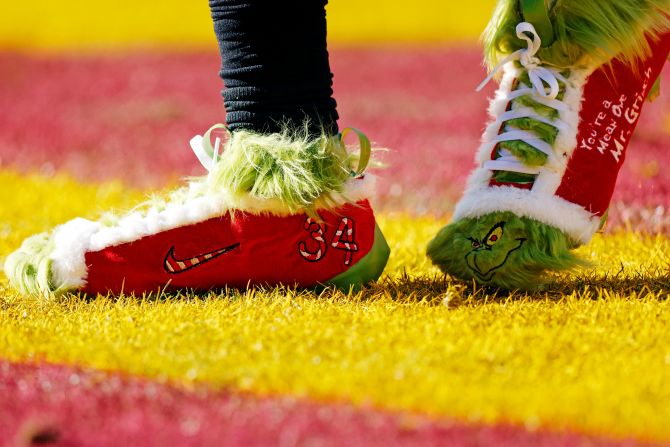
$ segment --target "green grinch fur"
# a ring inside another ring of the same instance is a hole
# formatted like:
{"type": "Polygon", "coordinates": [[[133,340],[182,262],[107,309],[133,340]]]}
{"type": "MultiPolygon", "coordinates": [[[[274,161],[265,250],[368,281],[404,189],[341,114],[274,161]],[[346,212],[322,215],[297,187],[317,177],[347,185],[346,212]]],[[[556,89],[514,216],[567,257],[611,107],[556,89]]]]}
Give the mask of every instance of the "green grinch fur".
{"type": "Polygon", "coordinates": [[[533,289],[542,284],[547,271],[552,270],[568,270],[588,264],[570,251],[577,245],[559,230],[531,219],[519,217],[509,212],[499,212],[485,215],[479,218],[462,219],[443,228],[428,245],[427,253],[431,260],[443,271],[464,280],[471,280],[508,289],[533,289]],[[501,228],[493,241],[490,233],[497,227],[501,228]]]}
{"type": "MultiPolygon", "coordinates": [[[[546,0],[554,34],[554,43],[541,49],[537,55],[543,62],[558,67],[570,68],[580,64],[599,66],[615,58],[623,60],[633,65],[640,59],[648,56],[652,52],[645,35],[654,39],[670,29],[670,0],[610,0],[604,1],[582,0],[546,0]]],[[[486,60],[490,66],[494,66],[506,55],[525,47],[525,43],[517,38],[515,28],[524,19],[517,0],[500,0],[483,36],[486,60]]]]}
{"type": "Polygon", "coordinates": [[[4,265],[5,273],[12,285],[22,293],[35,295],[50,296],[59,290],[58,285],[55,284],[51,274],[51,261],[49,256],[53,250],[53,241],[48,233],[43,233],[33,236],[25,240],[19,249],[13,253],[5,260],[4,265]]]}
{"type": "MultiPolygon", "coordinates": [[[[543,283],[549,271],[561,271],[570,270],[586,264],[571,251],[578,245],[557,228],[537,221],[502,211],[475,218],[460,219],[443,228],[428,246],[427,254],[441,270],[460,278],[510,289],[533,289],[543,283]],[[492,228],[502,223],[503,232],[493,244],[486,244],[486,238],[492,228]]],[[[618,58],[632,65],[652,53],[647,37],[654,39],[670,29],[670,0],[610,0],[601,2],[578,0],[548,0],[544,3],[548,13],[554,40],[547,39],[537,54],[542,63],[561,69],[566,78],[574,68],[597,67],[618,58]]],[[[486,62],[492,68],[508,55],[528,45],[516,35],[516,26],[525,20],[521,11],[520,0],[500,0],[493,17],[483,35],[486,62]]],[[[509,141],[498,144],[498,151],[505,149],[527,166],[544,165],[547,156],[522,141],[509,141]]],[[[504,131],[519,129],[533,132],[540,138],[553,146],[559,131],[552,126],[532,119],[508,120],[504,125],[504,131]]],[[[523,96],[513,101],[513,106],[531,107],[538,113],[554,119],[557,112],[534,101],[529,97],[523,96]]],[[[499,182],[532,183],[535,176],[511,172],[496,171],[493,178],[499,182]]],[[[528,73],[523,71],[517,80],[521,84],[529,85],[528,73]]],[[[565,86],[561,84],[558,99],[562,99],[565,92],[565,86]]]]}
{"type": "MultiPolygon", "coordinates": [[[[188,185],[164,195],[157,195],[132,210],[144,215],[150,211],[161,211],[171,204],[185,203],[207,194],[216,194],[224,191],[228,194],[229,210],[243,209],[250,199],[269,204],[261,207],[268,213],[280,214],[311,213],[317,209],[331,209],[347,198],[342,196],[345,184],[354,174],[359,157],[359,153],[348,153],[339,135],[309,136],[306,130],[288,131],[272,134],[260,134],[243,130],[232,134],[216,164],[209,175],[191,179],[188,185]],[[334,195],[339,195],[336,202],[334,195]]],[[[54,249],[53,233],[44,232],[26,239],[18,250],[8,256],[4,263],[4,270],[11,284],[23,293],[44,296],[50,296],[67,291],[53,279],[50,257],[54,249]]],[[[108,213],[98,219],[103,227],[115,226],[124,216],[108,213]]]]}
{"type": "Polygon", "coordinates": [[[306,129],[302,132],[285,130],[281,133],[263,134],[242,130],[233,134],[215,169],[211,172],[210,181],[213,188],[223,187],[235,194],[249,194],[259,199],[265,200],[278,199],[292,212],[313,207],[317,199],[328,202],[332,194],[342,192],[344,183],[350,178],[356,156],[348,154],[338,136],[329,136],[323,134],[315,138],[310,136],[306,129]]]}

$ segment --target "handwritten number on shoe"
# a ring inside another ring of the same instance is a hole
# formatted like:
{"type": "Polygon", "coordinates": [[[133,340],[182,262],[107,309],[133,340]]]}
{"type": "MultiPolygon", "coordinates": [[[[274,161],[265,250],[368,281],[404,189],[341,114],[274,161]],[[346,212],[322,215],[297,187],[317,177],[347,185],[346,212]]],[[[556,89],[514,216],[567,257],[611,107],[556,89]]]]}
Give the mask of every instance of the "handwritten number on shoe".
{"type": "Polygon", "coordinates": [[[340,218],[339,224],[330,244],[326,244],[326,231],[323,226],[310,217],[305,220],[304,228],[309,234],[311,242],[300,241],[298,247],[300,255],[306,260],[310,262],[319,262],[326,254],[328,249],[328,245],[336,249],[345,251],[344,265],[350,265],[353,257],[353,253],[359,250],[358,246],[354,239],[354,222],[351,218],[345,217],[340,218]]]}
{"type": "Polygon", "coordinates": [[[306,242],[302,241],[299,244],[299,252],[304,259],[310,262],[316,262],[322,259],[326,255],[327,247],[324,235],[324,231],[322,227],[310,217],[308,217],[304,225],[305,230],[309,232],[311,239],[318,244],[318,248],[314,251],[310,251],[306,242]]]}
{"type": "Polygon", "coordinates": [[[334,248],[346,251],[344,265],[350,265],[354,252],[358,251],[358,246],[354,240],[354,222],[350,218],[344,217],[340,219],[340,223],[331,244],[334,248]]]}

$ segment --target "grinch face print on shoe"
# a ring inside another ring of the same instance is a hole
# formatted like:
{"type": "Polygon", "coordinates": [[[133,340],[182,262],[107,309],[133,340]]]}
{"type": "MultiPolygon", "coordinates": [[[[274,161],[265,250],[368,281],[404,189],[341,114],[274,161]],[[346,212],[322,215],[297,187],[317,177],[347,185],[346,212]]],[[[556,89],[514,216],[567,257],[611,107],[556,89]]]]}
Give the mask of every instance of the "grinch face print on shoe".
{"type": "Polygon", "coordinates": [[[500,268],[501,270],[509,260],[512,253],[520,249],[526,240],[525,236],[512,239],[511,237],[505,237],[505,222],[501,221],[494,225],[483,238],[471,237],[467,238],[471,241],[472,250],[465,257],[466,263],[468,267],[478,279],[484,282],[490,281],[500,268]]]}
{"type": "Polygon", "coordinates": [[[428,247],[428,256],[445,271],[461,279],[474,280],[483,284],[497,286],[509,289],[517,288],[519,283],[528,284],[542,272],[547,264],[557,267],[564,264],[583,265],[569,250],[575,246],[558,230],[531,219],[519,217],[510,212],[495,212],[476,218],[462,219],[443,228],[430,243],[428,247]]]}

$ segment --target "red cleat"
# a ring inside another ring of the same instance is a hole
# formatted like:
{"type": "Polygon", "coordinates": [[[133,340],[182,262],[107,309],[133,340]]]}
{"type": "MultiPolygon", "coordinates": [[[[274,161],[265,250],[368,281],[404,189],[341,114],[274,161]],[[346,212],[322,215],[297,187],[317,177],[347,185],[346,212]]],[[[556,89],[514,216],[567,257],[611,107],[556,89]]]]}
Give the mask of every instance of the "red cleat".
{"type": "Polygon", "coordinates": [[[362,152],[355,158],[346,152],[342,135],[309,140],[278,134],[264,136],[242,131],[232,135],[224,153],[219,157],[220,137],[212,148],[210,135],[223,126],[215,126],[203,137],[195,137],[191,144],[199,159],[210,172],[208,176],[191,181],[189,186],[173,193],[164,201],[150,202],[127,215],[96,222],[78,218],[57,227],[54,231],[29,238],[5,263],[5,270],[12,285],[24,292],[46,296],[65,291],[78,291],[94,294],[142,293],[188,289],[202,291],[219,288],[255,285],[283,285],[305,287],[332,285],[343,288],[359,287],[379,277],[388,259],[389,249],[375,221],[374,214],[366,198],[375,179],[363,173],[370,154],[369,141],[358,132],[362,152]],[[276,185],[288,178],[295,186],[276,185]],[[350,167],[357,158],[358,169],[350,167]]]}

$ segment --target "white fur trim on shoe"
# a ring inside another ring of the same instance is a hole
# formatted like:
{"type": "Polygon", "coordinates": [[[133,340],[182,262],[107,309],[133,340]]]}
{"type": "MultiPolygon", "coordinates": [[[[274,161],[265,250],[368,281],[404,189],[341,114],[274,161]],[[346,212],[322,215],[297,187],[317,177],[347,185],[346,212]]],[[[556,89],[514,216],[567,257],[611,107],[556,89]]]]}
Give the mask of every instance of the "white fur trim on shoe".
{"type": "Polygon", "coordinates": [[[87,269],[84,255],[89,249],[91,238],[101,227],[99,223],[81,218],[77,218],[55,228],[53,236],[54,249],[50,256],[52,263],[51,271],[53,280],[58,288],[69,289],[76,289],[86,285],[87,269]]]}
{"type": "Polygon", "coordinates": [[[466,218],[475,218],[495,212],[511,212],[518,216],[534,219],[545,224],[555,227],[567,234],[575,241],[583,244],[587,244],[600,227],[601,219],[597,216],[590,213],[580,206],[554,195],[507,186],[496,186],[469,190],[457,205],[453,219],[455,221],[466,218]]]}

